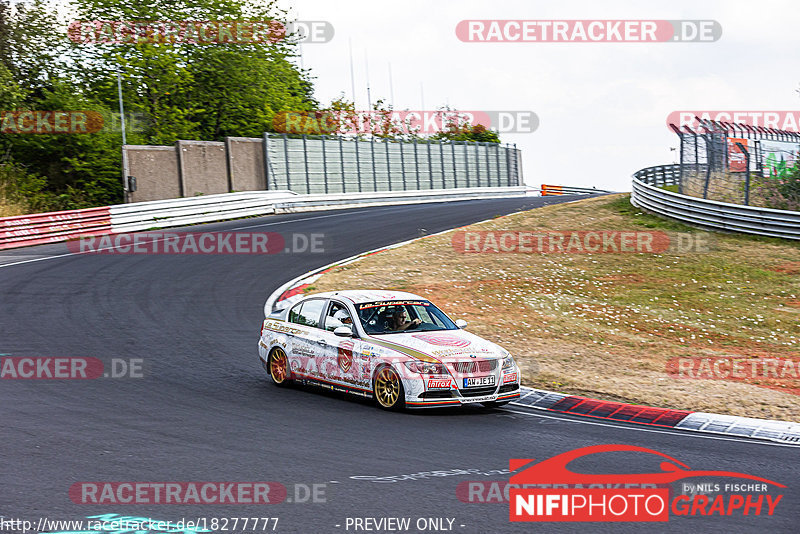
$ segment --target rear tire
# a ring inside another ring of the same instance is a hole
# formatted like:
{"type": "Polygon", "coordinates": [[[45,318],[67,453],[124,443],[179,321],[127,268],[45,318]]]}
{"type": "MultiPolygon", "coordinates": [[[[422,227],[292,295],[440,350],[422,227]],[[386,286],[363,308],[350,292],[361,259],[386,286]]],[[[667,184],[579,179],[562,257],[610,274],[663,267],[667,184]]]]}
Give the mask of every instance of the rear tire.
{"type": "Polygon", "coordinates": [[[377,370],[373,379],[373,396],[378,406],[383,409],[388,410],[402,410],[405,406],[405,395],[401,379],[397,372],[390,365],[384,365],[377,370]]]}
{"type": "Polygon", "coordinates": [[[286,385],[290,382],[290,374],[288,357],[282,348],[275,348],[270,352],[266,367],[268,373],[273,383],[277,386],[282,387],[286,385]]]}

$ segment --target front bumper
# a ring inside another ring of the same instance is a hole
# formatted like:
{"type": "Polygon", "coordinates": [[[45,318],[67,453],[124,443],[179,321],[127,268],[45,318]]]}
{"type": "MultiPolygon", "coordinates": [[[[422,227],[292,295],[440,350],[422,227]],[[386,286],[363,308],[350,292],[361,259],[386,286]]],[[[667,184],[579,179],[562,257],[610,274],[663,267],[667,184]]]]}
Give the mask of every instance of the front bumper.
{"type": "Polygon", "coordinates": [[[427,390],[411,398],[406,398],[406,407],[413,408],[455,406],[464,404],[505,401],[520,397],[520,382],[513,382],[487,388],[474,388],[439,390],[427,390]]]}

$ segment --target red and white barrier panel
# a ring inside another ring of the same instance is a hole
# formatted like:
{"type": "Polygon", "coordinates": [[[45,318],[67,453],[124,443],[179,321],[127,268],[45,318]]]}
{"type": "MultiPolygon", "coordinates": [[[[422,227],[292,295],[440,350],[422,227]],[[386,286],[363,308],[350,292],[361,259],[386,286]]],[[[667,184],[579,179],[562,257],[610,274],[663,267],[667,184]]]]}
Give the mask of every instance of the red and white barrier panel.
{"type": "Polygon", "coordinates": [[[0,250],[62,241],[88,235],[101,235],[111,233],[111,217],[109,207],[99,207],[86,209],[55,212],[0,218],[0,250]]]}

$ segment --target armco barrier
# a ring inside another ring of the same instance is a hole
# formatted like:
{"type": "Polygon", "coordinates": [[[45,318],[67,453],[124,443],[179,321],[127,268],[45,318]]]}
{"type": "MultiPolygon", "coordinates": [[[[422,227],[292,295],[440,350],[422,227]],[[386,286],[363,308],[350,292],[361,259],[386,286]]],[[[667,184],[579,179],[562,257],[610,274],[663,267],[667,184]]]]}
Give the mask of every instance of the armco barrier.
{"type": "Polygon", "coordinates": [[[87,235],[100,235],[111,233],[111,216],[109,207],[93,208],[0,218],[0,250],[32,245],[57,242],[87,235]]]}
{"type": "Polygon", "coordinates": [[[155,228],[165,228],[244,217],[271,214],[275,212],[274,207],[275,202],[299,196],[291,191],[259,191],[249,192],[231,193],[165,200],[151,201],[111,206],[112,228],[115,233],[140,231],[155,228]]]}
{"type": "Polygon", "coordinates": [[[385,205],[390,204],[394,205],[457,201],[475,199],[510,198],[526,196],[528,189],[524,186],[488,188],[490,187],[452,189],[426,190],[415,190],[392,192],[372,192],[320,195],[300,195],[276,201],[275,206],[275,213],[299,211],[309,211],[385,205]]]}
{"type": "Polygon", "coordinates": [[[107,207],[23,216],[0,219],[0,250],[10,248],[67,240],[86,235],[99,235],[107,233],[119,233],[180,226],[276,213],[337,209],[360,207],[454,201],[487,198],[508,198],[527,196],[526,186],[515,187],[475,188],[386,192],[373,192],[327,195],[301,195],[285,190],[278,190],[232,193],[117,205],[107,207]]]}
{"type": "Polygon", "coordinates": [[[720,202],[682,195],[656,186],[660,177],[663,183],[668,184],[678,171],[679,165],[647,167],[633,174],[631,203],[638,208],[698,227],[789,239],[800,240],[800,212],[763,208],[720,202]]]}

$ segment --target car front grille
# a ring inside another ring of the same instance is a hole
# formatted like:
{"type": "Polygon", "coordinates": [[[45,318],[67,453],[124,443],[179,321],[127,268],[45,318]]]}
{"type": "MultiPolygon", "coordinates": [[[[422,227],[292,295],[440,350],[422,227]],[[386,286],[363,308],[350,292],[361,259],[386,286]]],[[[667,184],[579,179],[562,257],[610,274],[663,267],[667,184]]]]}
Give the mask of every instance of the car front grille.
{"type": "Polygon", "coordinates": [[[479,387],[475,388],[463,389],[459,390],[461,395],[466,398],[483,396],[490,395],[494,394],[496,390],[496,386],[489,386],[485,387],[479,387]]]}
{"type": "Polygon", "coordinates": [[[443,390],[439,391],[433,390],[435,391],[426,391],[420,394],[418,398],[427,399],[434,399],[451,398],[453,397],[452,392],[448,390],[443,390]]]}
{"type": "Polygon", "coordinates": [[[454,362],[451,364],[456,373],[471,373],[482,372],[484,373],[494,371],[497,367],[497,360],[474,360],[470,361],[466,361],[454,362]]]}

